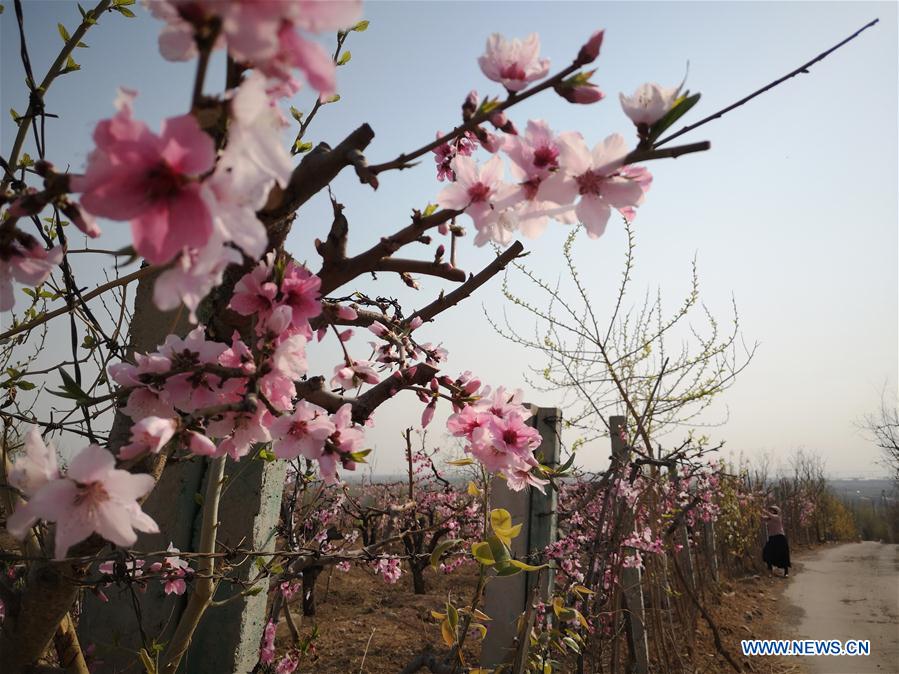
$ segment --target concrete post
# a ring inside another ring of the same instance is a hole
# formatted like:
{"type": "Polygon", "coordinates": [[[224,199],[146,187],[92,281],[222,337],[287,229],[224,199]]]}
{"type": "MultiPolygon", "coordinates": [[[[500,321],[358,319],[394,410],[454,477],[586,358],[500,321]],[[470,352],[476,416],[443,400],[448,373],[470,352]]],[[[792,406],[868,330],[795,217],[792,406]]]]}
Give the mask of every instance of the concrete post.
{"type": "MultiPolygon", "coordinates": [[[[551,569],[541,572],[523,572],[509,577],[492,579],[487,585],[483,611],[492,618],[481,651],[481,666],[491,667],[510,662],[514,654],[518,619],[526,608],[527,598],[540,578],[537,595],[546,600],[551,594],[554,580],[551,569]]],[[[505,508],[510,512],[513,523],[523,525],[519,536],[512,541],[511,552],[516,559],[533,559],[533,555],[555,540],[557,493],[547,487],[545,495],[533,488],[518,492],[511,491],[502,478],[494,478],[491,482],[491,508],[505,508]]],[[[537,451],[545,465],[559,465],[560,447],[559,433],[562,412],[557,408],[542,408],[531,406],[535,413],[528,422],[541,432],[542,442],[537,451]]]]}
{"type": "MultiPolygon", "coordinates": [[[[641,569],[633,567],[621,567],[619,585],[621,587],[626,631],[634,674],[648,674],[648,644],[645,623],[645,611],[643,594],[641,569]]],[[[630,453],[621,435],[626,423],[626,416],[610,416],[609,421],[612,458],[624,466],[630,459],[630,453]]],[[[630,510],[625,503],[618,503],[615,508],[624,536],[632,531],[632,519],[630,510]]],[[[637,550],[622,548],[623,554],[633,553],[637,550]]]]}
{"type": "MultiPolygon", "coordinates": [[[[105,663],[99,672],[133,670],[137,652],[144,646],[144,636],[149,643],[165,643],[174,631],[186,603],[186,596],[164,595],[161,583],[152,581],[144,594],[136,595],[140,605],[140,619],[135,617],[132,589],[107,589],[109,603],[102,603],[92,594],[86,593],[78,630],[82,645],[96,644],[96,656],[105,663]]],[[[218,540],[226,545],[257,549],[273,547],[286,466],[282,460],[270,463],[245,459],[238,463],[229,461],[225,474],[232,477],[220,504],[220,525],[218,540]]],[[[200,625],[179,671],[193,674],[246,674],[254,667],[264,625],[266,592],[256,596],[234,601],[223,607],[211,608],[200,625]]],[[[162,534],[139,536],[134,549],[152,551],[165,549],[170,542],[183,551],[195,550],[199,539],[198,525],[203,512],[196,495],[202,494],[209,461],[200,458],[168,464],[143,508],[159,525],[162,534]]],[[[139,282],[130,334],[132,350],[142,352],[153,351],[169,333],[184,335],[193,327],[186,322],[186,311],[160,312],[152,301],[153,276],[139,282]]],[[[113,424],[110,445],[116,447],[127,441],[132,420],[118,413],[113,424]]],[[[252,562],[247,562],[233,572],[242,579],[250,578],[252,562]]],[[[223,599],[233,590],[230,583],[221,584],[215,600],[223,599]]]]}

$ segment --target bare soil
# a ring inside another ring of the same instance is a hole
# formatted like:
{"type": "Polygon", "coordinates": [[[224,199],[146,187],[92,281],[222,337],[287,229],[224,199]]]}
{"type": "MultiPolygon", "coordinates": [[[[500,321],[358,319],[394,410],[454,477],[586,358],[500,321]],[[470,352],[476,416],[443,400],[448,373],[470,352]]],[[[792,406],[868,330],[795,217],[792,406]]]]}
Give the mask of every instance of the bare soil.
{"type": "MultiPolygon", "coordinates": [[[[356,568],[348,572],[332,571],[328,590],[328,571],[322,573],[316,586],[316,616],[303,618],[298,601],[291,605],[295,621],[302,635],[308,635],[316,624],[319,629],[312,658],[304,660],[297,671],[305,673],[338,674],[362,672],[374,674],[396,674],[423,650],[445,651],[437,623],[430,615],[430,610],[440,610],[450,591],[457,604],[467,602],[476,585],[475,567],[465,567],[448,576],[427,570],[427,595],[414,595],[411,590],[411,577],[405,573],[396,585],[388,585],[378,576],[356,568]]],[[[744,658],[740,648],[740,639],[790,638],[785,626],[789,621],[784,612],[790,609],[782,597],[789,581],[783,578],[754,575],[738,579],[723,580],[720,597],[707,596],[708,609],[719,630],[723,644],[744,672],[763,674],[807,674],[802,664],[792,659],[773,657],[744,658]]],[[[717,653],[709,626],[699,617],[692,665],[687,665],[687,671],[710,674],[733,671],[724,658],[717,653]]],[[[279,653],[290,644],[290,633],[283,619],[278,628],[279,653]]],[[[466,649],[470,663],[477,663],[477,643],[466,649]]]]}
{"type": "MultiPolygon", "coordinates": [[[[374,673],[395,673],[400,671],[417,655],[426,649],[442,652],[446,650],[441,637],[438,622],[431,617],[430,611],[442,609],[450,593],[456,606],[467,604],[475,590],[477,575],[474,566],[465,566],[448,575],[426,569],[426,595],[413,595],[411,576],[406,572],[395,585],[386,584],[381,577],[355,567],[346,573],[336,570],[322,572],[316,584],[316,608],[314,617],[303,617],[299,598],[290,606],[301,635],[310,635],[313,624],[318,626],[318,635],[314,641],[314,658],[304,660],[296,672],[323,674],[374,673]],[[328,573],[332,576],[328,590],[328,573]]],[[[278,626],[277,639],[279,653],[291,643],[287,622],[282,620],[278,626]]],[[[473,665],[477,662],[477,649],[465,649],[473,665]]]]}

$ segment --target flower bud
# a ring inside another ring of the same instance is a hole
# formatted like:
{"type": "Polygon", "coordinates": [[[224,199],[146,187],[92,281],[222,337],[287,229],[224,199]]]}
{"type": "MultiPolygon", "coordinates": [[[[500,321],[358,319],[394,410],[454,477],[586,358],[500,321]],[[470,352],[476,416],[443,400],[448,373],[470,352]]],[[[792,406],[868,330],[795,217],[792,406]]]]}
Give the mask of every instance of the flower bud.
{"type": "Polygon", "coordinates": [[[462,112],[463,120],[467,122],[469,120],[476,114],[479,106],[479,97],[476,90],[471,90],[465,99],[462,105],[462,112]]]}
{"type": "Polygon", "coordinates": [[[598,57],[603,40],[604,34],[604,30],[599,30],[593,34],[585,44],[581,48],[575,61],[579,65],[585,65],[593,62],[598,57]]]}

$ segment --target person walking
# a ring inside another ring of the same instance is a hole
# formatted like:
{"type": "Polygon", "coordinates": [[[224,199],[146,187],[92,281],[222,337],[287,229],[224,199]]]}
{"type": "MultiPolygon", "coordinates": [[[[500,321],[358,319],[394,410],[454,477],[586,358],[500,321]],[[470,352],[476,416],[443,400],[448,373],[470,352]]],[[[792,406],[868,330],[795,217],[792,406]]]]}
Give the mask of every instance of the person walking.
{"type": "Polygon", "coordinates": [[[764,511],[762,517],[767,523],[768,538],[763,550],[763,560],[767,565],[770,574],[774,575],[773,567],[782,568],[784,577],[789,576],[789,569],[791,565],[789,544],[785,534],[779,507],[775,505],[764,511]]]}

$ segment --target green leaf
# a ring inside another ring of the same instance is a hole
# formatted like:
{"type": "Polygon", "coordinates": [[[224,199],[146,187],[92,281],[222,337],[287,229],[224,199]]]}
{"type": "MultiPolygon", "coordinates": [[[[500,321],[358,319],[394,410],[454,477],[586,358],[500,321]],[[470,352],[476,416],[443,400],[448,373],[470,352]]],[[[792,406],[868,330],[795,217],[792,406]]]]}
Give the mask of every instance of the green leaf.
{"type": "Polygon", "coordinates": [[[370,21],[366,20],[361,20],[349,30],[357,32],[362,32],[366,31],[370,24],[370,21]]]}
{"type": "Polygon", "coordinates": [[[21,390],[28,391],[32,390],[37,386],[33,383],[28,381],[23,380],[19,380],[15,382],[15,387],[21,390]]]}
{"type": "Polygon", "coordinates": [[[196,504],[201,506],[203,505],[205,500],[203,494],[202,494],[198,492],[194,494],[193,498],[196,504]]]}
{"type": "Polygon", "coordinates": [[[350,51],[345,51],[340,57],[336,64],[338,66],[343,66],[351,60],[352,56],[350,51]]]}
{"type": "Polygon", "coordinates": [[[698,93],[691,96],[687,92],[677,100],[671,109],[659,120],[651,127],[648,139],[650,144],[659,138],[663,132],[673,125],[674,123],[684,115],[699,101],[701,94],[698,93]]]}
{"type": "Polygon", "coordinates": [[[266,449],[261,449],[258,454],[258,458],[266,462],[272,462],[277,459],[276,455],[270,450],[266,449]]]}
{"type": "Polygon", "coordinates": [[[429,203],[426,207],[423,212],[424,217],[430,216],[438,210],[438,205],[436,204],[429,203]]]}
{"type": "Polygon", "coordinates": [[[290,106],[290,111],[291,115],[297,122],[301,122],[303,115],[304,114],[294,106],[290,106]]]}
{"type": "Polygon", "coordinates": [[[117,11],[124,16],[128,18],[134,18],[135,16],[134,12],[121,5],[118,5],[111,8],[117,11]]]}
{"type": "Polygon", "coordinates": [[[447,602],[446,604],[447,614],[447,620],[451,628],[454,632],[457,630],[459,619],[459,615],[457,609],[451,604],[447,602]]]}
{"type": "Polygon", "coordinates": [[[13,120],[17,125],[21,119],[21,116],[14,108],[10,108],[10,114],[13,120]]]}
{"type": "Polygon", "coordinates": [[[310,142],[303,142],[298,139],[295,144],[293,150],[293,154],[302,154],[308,152],[313,148],[313,144],[310,142]]]}
{"type": "Polygon", "coordinates": [[[371,453],[372,449],[366,449],[356,452],[352,452],[347,455],[352,462],[359,463],[366,463],[365,458],[367,455],[371,453]]]}
{"type": "Polygon", "coordinates": [[[321,102],[323,105],[330,104],[338,102],[341,98],[339,94],[335,94],[325,99],[322,99],[321,102]]]}
{"type": "Polygon", "coordinates": [[[59,34],[63,41],[67,43],[71,38],[71,37],[66,28],[60,23],[57,24],[59,34]]]}
{"type": "Polygon", "coordinates": [[[463,458],[465,459],[452,460],[445,462],[449,465],[456,466],[464,466],[471,465],[475,462],[469,458],[463,458]]]}
{"type": "Polygon", "coordinates": [[[492,534],[487,536],[487,542],[489,545],[491,551],[491,555],[497,565],[505,565],[511,558],[510,552],[502,540],[500,540],[496,535],[492,534]]]}
{"type": "Polygon", "coordinates": [[[448,539],[450,540],[445,540],[438,544],[433,551],[430,557],[430,566],[436,571],[438,568],[438,564],[443,554],[451,548],[463,541],[456,539],[448,539]]]}
{"type": "Polygon", "coordinates": [[[246,596],[254,596],[258,595],[263,591],[263,587],[258,585],[245,592],[246,596]]]}
{"type": "Polygon", "coordinates": [[[66,67],[59,72],[62,74],[64,74],[75,71],[80,70],[81,66],[76,62],[70,54],[66,63],[66,67]]]}

